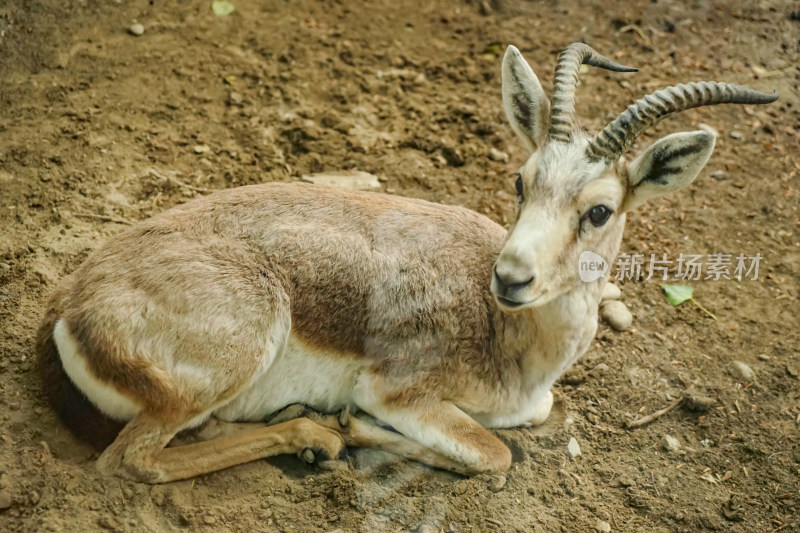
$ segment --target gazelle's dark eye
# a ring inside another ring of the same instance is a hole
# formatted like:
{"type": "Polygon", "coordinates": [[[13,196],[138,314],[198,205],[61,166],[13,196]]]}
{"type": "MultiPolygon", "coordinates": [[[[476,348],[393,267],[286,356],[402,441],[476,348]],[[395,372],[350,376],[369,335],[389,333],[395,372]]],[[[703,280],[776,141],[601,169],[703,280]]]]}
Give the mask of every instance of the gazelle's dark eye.
{"type": "Polygon", "coordinates": [[[517,177],[515,184],[516,192],[520,200],[524,200],[523,182],[520,174],[518,172],[517,177]]]}
{"type": "Polygon", "coordinates": [[[593,207],[587,212],[586,216],[595,227],[599,227],[605,224],[608,220],[610,216],[613,212],[612,210],[603,205],[598,205],[593,207]]]}

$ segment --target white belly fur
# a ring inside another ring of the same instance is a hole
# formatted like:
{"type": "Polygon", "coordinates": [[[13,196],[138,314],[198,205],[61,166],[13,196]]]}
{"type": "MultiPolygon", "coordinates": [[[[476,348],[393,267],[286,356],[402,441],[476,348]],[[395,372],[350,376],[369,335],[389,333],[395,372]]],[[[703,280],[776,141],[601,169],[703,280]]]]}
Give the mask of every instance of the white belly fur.
{"type": "MultiPolygon", "coordinates": [[[[291,334],[284,348],[253,381],[232,400],[212,412],[217,418],[229,421],[259,421],[289,405],[299,403],[324,412],[333,412],[346,406],[354,406],[353,392],[357,378],[367,367],[366,362],[351,355],[327,352],[308,345],[291,334]]],[[[108,384],[95,377],[89,369],[83,355],[79,353],[77,343],[63,320],[59,320],[55,326],[53,335],[66,373],[73,382],[101,412],[112,418],[123,421],[129,420],[141,410],[140,406],[108,384]]],[[[553,398],[548,396],[549,386],[544,386],[519,404],[511,413],[497,414],[474,414],[476,421],[489,428],[515,427],[536,418],[542,408],[548,412],[553,398]]]]}
{"type": "Polygon", "coordinates": [[[65,371],[72,381],[94,405],[108,417],[119,420],[128,420],[140,411],[141,407],[128,397],[120,393],[112,386],[100,380],[92,374],[83,355],[79,352],[77,343],[63,319],[59,319],[54,328],[53,337],[65,371]]]}
{"type": "Polygon", "coordinates": [[[349,354],[333,353],[320,350],[301,341],[291,334],[285,347],[253,382],[230,402],[214,411],[215,417],[229,421],[258,421],[291,404],[301,403],[324,412],[332,412],[352,404],[352,396],[356,378],[366,367],[366,363],[349,354]]]}

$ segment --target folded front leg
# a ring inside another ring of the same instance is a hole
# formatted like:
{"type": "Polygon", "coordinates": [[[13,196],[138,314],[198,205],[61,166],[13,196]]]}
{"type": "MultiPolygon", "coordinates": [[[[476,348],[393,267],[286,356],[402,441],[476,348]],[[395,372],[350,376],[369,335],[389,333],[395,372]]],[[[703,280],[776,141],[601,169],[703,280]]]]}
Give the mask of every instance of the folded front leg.
{"type": "Polygon", "coordinates": [[[505,444],[451,402],[428,397],[416,397],[410,400],[407,395],[387,394],[373,379],[360,379],[356,389],[356,402],[360,408],[394,428],[410,439],[457,463],[461,467],[449,469],[462,473],[499,472],[507,470],[511,464],[511,452],[505,444]]]}

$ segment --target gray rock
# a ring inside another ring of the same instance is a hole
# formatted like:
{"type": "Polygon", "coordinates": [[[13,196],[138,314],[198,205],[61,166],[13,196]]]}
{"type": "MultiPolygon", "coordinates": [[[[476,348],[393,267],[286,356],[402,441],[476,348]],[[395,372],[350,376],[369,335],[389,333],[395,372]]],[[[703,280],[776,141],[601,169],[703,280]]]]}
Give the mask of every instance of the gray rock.
{"type": "Polygon", "coordinates": [[[141,36],[145,31],[145,29],[143,25],[139,23],[135,23],[128,27],[128,29],[129,33],[135,36],[141,36]]]}
{"type": "Polygon", "coordinates": [[[490,160],[504,163],[509,161],[509,155],[502,151],[496,149],[492,147],[488,152],[488,156],[490,160]]]}
{"type": "Polygon", "coordinates": [[[625,331],[631,326],[633,318],[632,315],[625,304],[617,300],[612,300],[601,303],[600,313],[603,319],[614,329],[618,331],[625,331]]]}
{"type": "Polygon", "coordinates": [[[571,458],[575,458],[581,455],[581,450],[577,440],[573,437],[571,437],[566,448],[566,454],[571,458]]]}
{"type": "Polygon", "coordinates": [[[605,372],[609,370],[609,366],[606,364],[601,362],[592,369],[593,374],[594,373],[605,372]]]}
{"type": "Polygon", "coordinates": [[[746,382],[751,382],[755,377],[755,373],[748,365],[741,361],[734,361],[732,367],[733,372],[736,377],[746,382]]]}
{"type": "Polygon", "coordinates": [[[712,179],[719,180],[725,180],[730,178],[730,174],[728,172],[720,170],[719,170],[712,172],[710,175],[712,179]]]}
{"type": "Polygon", "coordinates": [[[731,138],[736,139],[742,139],[743,136],[742,133],[737,130],[732,130],[729,135],[730,135],[731,138]]]}
{"type": "Polygon", "coordinates": [[[604,286],[602,290],[601,296],[601,300],[618,300],[621,296],[621,291],[614,283],[607,282],[604,286]]]}
{"type": "Polygon", "coordinates": [[[667,451],[674,453],[680,451],[681,445],[679,441],[674,437],[670,435],[664,435],[661,442],[661,446],[667,451]]]}
{"type": "Polygon", "coordinates": [[[120,524],[114,517],[110,515],[104,515],[99,517],[97,523],[102,527],[109,530],[114,531],[120,529],[120,524]]]}
{"type": "Polygon", "coordinates": [[[492,492],[496,493],[501,491],[504,487],[508,479],[503,475],[496,475],[491,478],[487,484],[487,488],[492,492]]]}
{"type": "Polygon", "coordinates": [[[354,190],[379,190],[381,186],[377,176],[365,172],[354,170],[347,170],[349,171],[327,172],[310,175],[303,175],[301,179],[307,182],[322,185],[354,190]]]}
{"type": "Polygon", "coordinates": [[[598,521],[594,528],[597,532],[602,533],[610,533],[611,531],[611,527],[609,523],[601,520],[602,521],[598,521]]]}

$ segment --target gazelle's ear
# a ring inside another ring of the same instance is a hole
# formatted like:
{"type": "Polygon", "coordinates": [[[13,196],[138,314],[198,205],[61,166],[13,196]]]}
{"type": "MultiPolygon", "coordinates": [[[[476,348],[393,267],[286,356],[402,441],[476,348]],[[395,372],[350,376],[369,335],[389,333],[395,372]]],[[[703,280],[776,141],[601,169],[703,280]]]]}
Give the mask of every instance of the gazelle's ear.
{"type": "Polygon", "coordinates": [[[627,166],[628,192],[623,202],[620,212],[631,211],[651,198],[668,194],[684,187],[694,180],[707,162],[714,148],[715,135],[704,131],[671,134],[656,142],[627,166]]]}
{"type": "Polygon", "coordinates": [[[502,75],[502,93],[504,106],[508,120],[514,130],[528,147],[533,151],[541,148],[545,141],[549,122],[550,104],[538,79],[517,48],[510,45],[507,49],[503,60],[502,75]]]}

